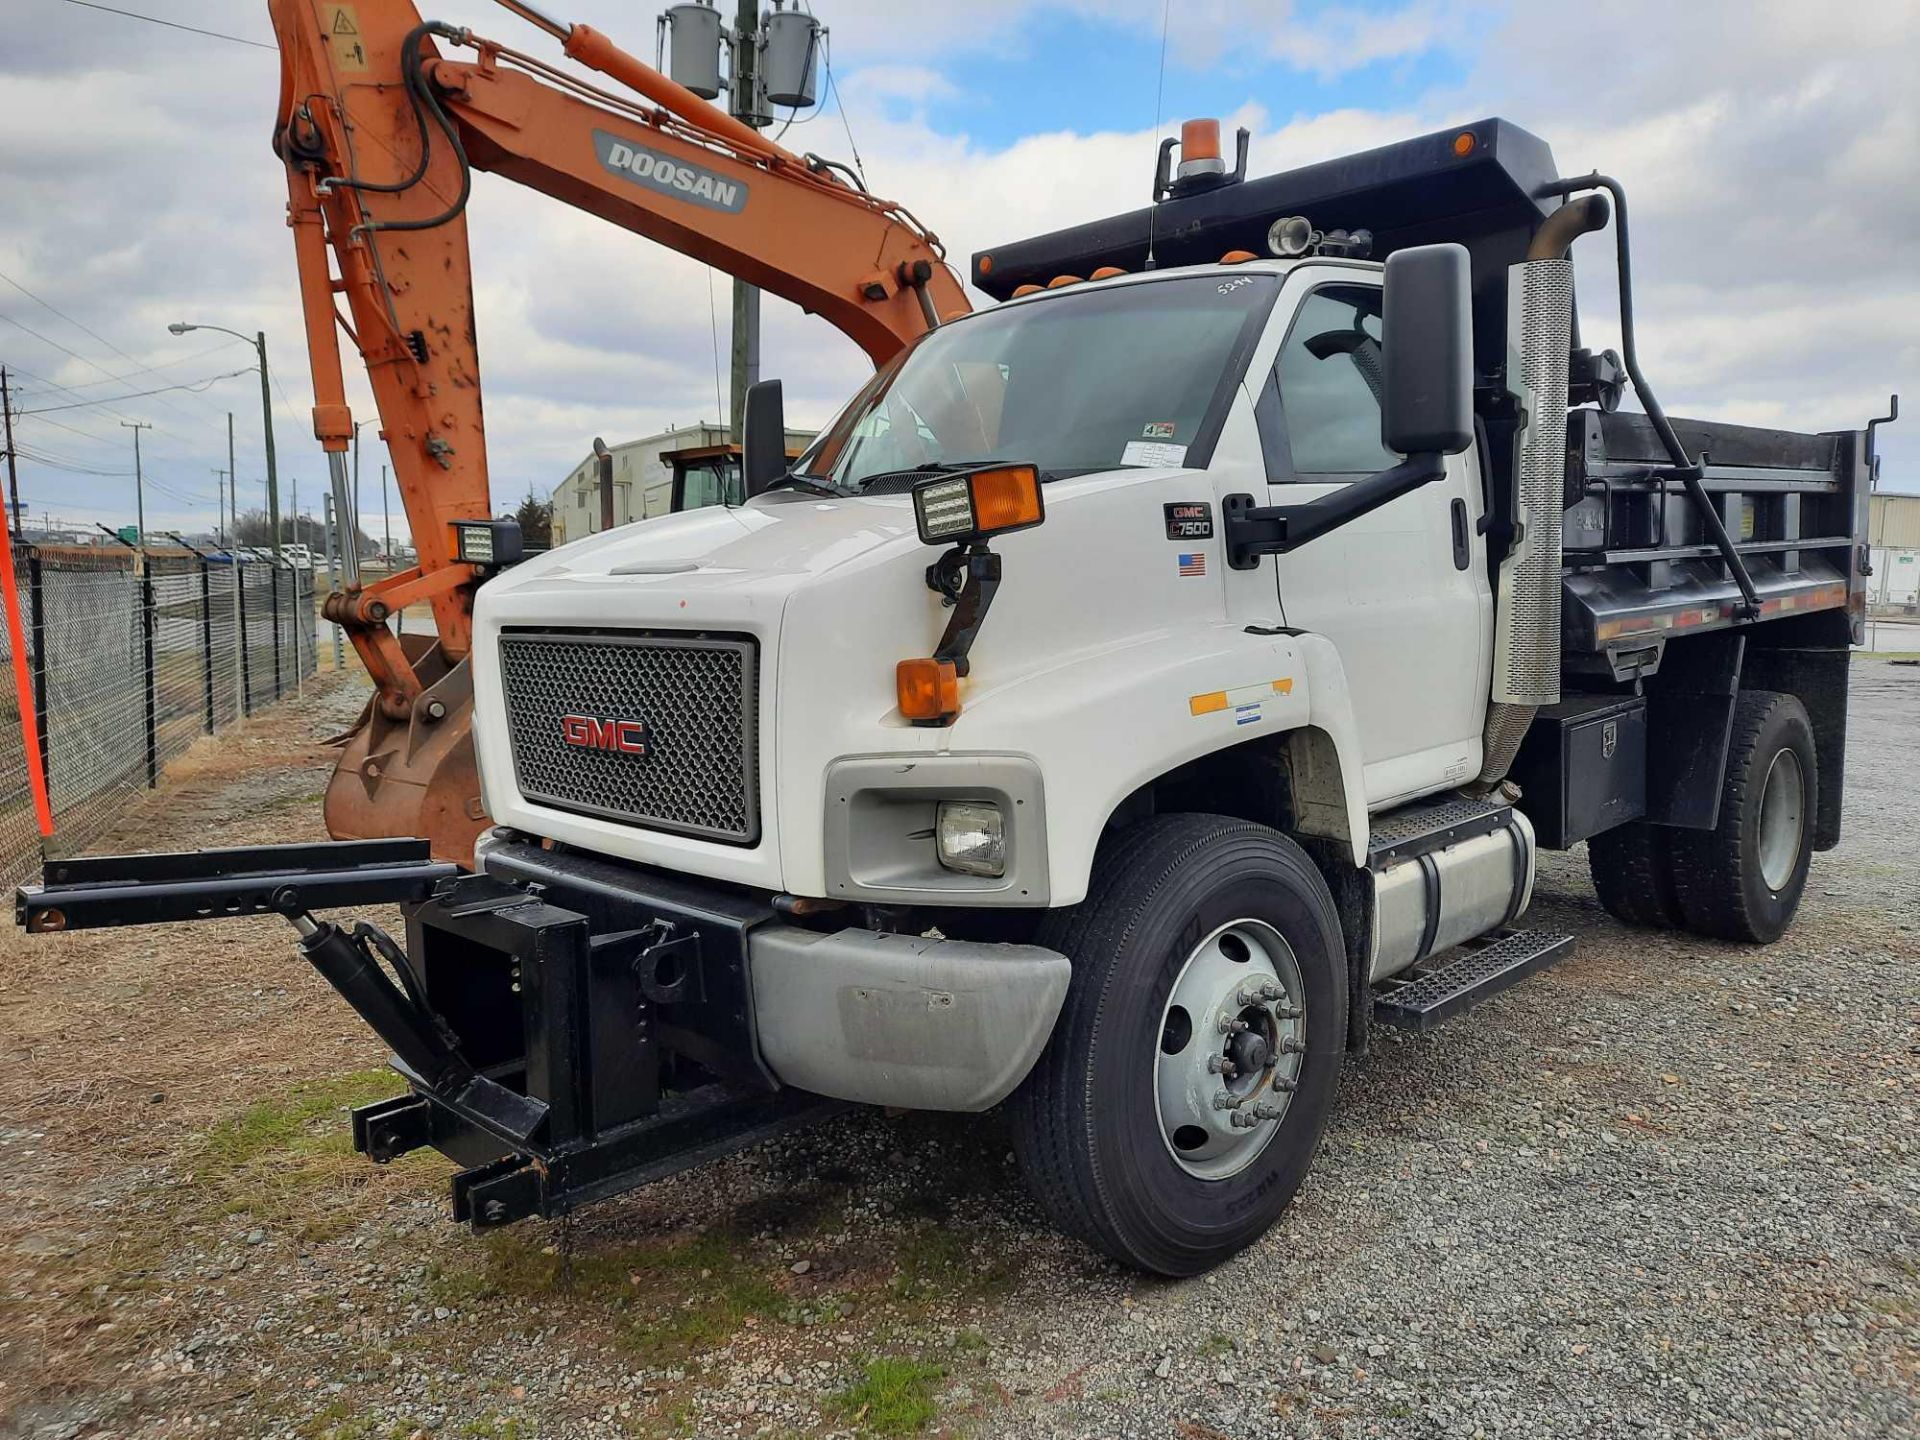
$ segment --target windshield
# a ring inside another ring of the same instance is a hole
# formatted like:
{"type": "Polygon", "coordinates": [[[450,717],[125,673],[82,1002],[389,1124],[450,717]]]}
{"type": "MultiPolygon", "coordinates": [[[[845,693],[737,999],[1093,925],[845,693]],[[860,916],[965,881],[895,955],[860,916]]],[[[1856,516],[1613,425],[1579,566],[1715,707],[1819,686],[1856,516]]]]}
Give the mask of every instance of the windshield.
{"type": "Polygon", "coordinates": [[[1213,275],[1092,288],[979,313],[936,329],[881,370],[801,459],[798,473],[852,490],[880,476],[993,460],[1034,463],[1049,478],[1124,467],[1205,463],[1238,367],[1273,302],[1278,278],[1267,274],[1213,275]]]}

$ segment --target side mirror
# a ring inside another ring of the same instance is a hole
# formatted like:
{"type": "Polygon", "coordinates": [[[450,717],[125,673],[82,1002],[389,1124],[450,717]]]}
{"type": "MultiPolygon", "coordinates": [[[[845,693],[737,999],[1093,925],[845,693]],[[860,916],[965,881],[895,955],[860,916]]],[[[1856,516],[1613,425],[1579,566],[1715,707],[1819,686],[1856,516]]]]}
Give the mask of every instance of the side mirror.
{"type": "Polygon", "coordinates": [[[778,380],[764,380],[749,387],[745,398],[742,443],[742,473],[745,496],[750,498],[763,492],[787,471],[784,412],[782,383],[778,380]]]}
{"type": "Polygon", "coordinates": [[[1471,294],[1468,252],[1462,245],[1448,243],[1397,250],[1386,260],[1383,305],[1383,360],[1385,372],[1382,433],[1386,448],[1401,455],[1458,454],[1473,444],[1471,294]]]}

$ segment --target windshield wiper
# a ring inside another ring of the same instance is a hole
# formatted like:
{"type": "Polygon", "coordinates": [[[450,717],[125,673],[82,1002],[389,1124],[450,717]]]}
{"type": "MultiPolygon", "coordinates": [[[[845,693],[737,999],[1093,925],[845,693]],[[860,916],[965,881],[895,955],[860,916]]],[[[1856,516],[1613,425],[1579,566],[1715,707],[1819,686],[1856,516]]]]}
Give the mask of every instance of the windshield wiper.
{"type": "Polygon", "coordinates": [[[787,472],[768,484],[762,493],[784,488],[793,488],[830,498],[845,498],[846,492],[808,476],[794,472],[787,472]]]}

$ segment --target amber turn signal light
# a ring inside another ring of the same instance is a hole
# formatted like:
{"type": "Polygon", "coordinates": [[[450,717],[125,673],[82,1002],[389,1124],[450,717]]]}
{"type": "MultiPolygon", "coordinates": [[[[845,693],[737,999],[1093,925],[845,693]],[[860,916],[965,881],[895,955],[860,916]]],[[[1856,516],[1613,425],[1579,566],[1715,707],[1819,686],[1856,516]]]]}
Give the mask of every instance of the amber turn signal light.
{"type": "Polygon", "coordinates": [[[944,476],[918,484],[913,491],[917,528],[925,544],[970,543],[1042,523],[1045,514],[1039,472],[1031,465],[990,467],[958,475],[944,476]]]}
{"type": "Polygon", "coordinates": [[[916,658],[899,661],[896,668],[896,678],[898,705],[903,716],[914,721],[945,721],[958,714],[960,709],[957,668],[952,661],[929,658],[916,658]]]}

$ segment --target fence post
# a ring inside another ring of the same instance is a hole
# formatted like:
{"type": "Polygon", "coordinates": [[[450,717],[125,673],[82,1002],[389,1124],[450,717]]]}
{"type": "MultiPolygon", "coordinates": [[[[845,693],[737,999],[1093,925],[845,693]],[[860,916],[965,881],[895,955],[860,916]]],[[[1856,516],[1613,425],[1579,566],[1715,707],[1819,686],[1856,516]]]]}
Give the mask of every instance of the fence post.
{"type": "Polygon", "coordinates": [[[277,702],[282,696],[281,633],[281,620],[278,575],[281,567],[275,562],[269,562],[270,596],[272,623],[274,670],[274,697],[277,702]]]}
{"type": "Polygon", "coordinates": [[[157,683],[155,645],[156,618],[152,577],[143,552],[135,556],[139,563],[137,576],[144,658],[145,740],[146,768],[149,787],[157,786],[158,768],[157,741],[157,683]]]}
{"type": "Polygon", "coordinates": [[[213,734],[215,730],[215,663],[211,607],[210,564],[203,555],[199,563],[202,616],[201,635],[204,665],[204,713],[206,734],[213,734]]]}
{"type": "Polygon", "coordinates": [[[42,771],[48,790],[49,807],[54,803],[54,788],[50,760],[50,729],[48,721],[48,684],[45,605],[41,557],[37,547],[28,549],[28,563],[33,697],[42,771]]]}
{"type": "Polygon", "coordinates": [[[241,714],[243,718],[251,715],[251,695],[250,662],[244,581],[245,564],[236,556],[232,562],[236,596],[236,641],[241,682],[241,714]]]}

